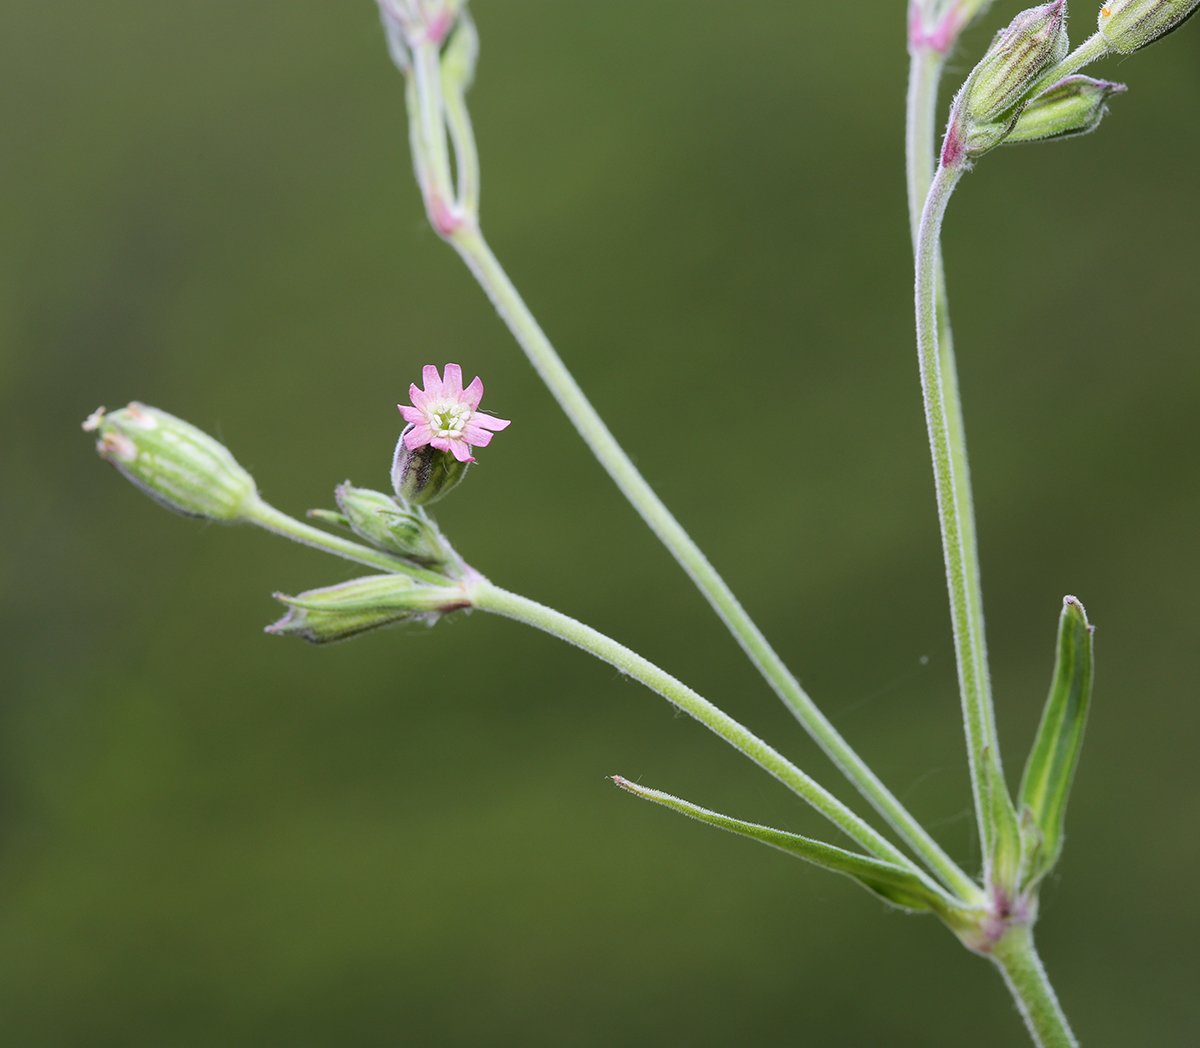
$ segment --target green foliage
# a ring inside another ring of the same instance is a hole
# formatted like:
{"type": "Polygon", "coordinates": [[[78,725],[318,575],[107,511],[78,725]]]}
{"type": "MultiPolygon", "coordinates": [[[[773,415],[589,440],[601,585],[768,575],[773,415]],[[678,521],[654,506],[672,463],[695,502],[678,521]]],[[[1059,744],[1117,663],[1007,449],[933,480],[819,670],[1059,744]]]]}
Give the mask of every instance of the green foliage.
{"type": "Polygon", "coordinates": [[[1093,676],[1093,627],[1089,625],[1083,605],[1075,598],[1069,596],[1064,599],[1059,625],[1056,661],[1051,688],[1033,746],[1027,761],[1019,793],[1019,804],[1029,814],[1025,836],[1028,855],[1026,876],[1027,884],[1037,883],[1054,865],[1061,853],[1066,805],[1079,755],[1088,714],[1093,676]]]}

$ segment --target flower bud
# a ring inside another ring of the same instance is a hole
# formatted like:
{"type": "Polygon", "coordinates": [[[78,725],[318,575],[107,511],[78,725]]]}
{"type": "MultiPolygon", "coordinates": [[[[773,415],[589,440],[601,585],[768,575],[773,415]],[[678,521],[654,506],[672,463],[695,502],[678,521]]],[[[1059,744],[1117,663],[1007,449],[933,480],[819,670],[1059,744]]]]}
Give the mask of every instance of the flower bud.
{"type": "Polygon", "coordinates": [[[432,625],[442,613],[469,607],[470,603],[461,588],[424,585],[402,575],[389,574],[366,577],[327,587],[307,591],[293,598],[277,592],[274,597],[289,607],[285,616],[266,628],[266,632],[278,635],[296,635],[316,645],[350,638],[371,630],[408,621],[423,620],[432,625]]]}
{"type": "Polygon", "coordinates": [[[1112,0],[1102,6],[1098,16],[1099,33],[1114,51],[1128,55],[1178,28],[1200,8],[1200,0],[1112,0]]]}
{"type": "Polygon", "coordinates": [[[1066,27],[1066,0],[1055,0],[1051,3],[1020,12],[1008,27],[998,33],[983,58],[974,69],[964,88],[962,115],[971,123],[989,122],[1016,104],[1036,77],[1047,67],[1065,57],[1068,46],[1066,27]]]}
{"type": "Polygon", "coordinates": [[[448,494],[462,479],[470,462],[459,461],[452,452],[439,450],[426,443],[412,450],[405,444],[404,435],[414,428],[411,424],[405,428],[396,447],[392,469],[392,483],[397,496],[411,505],[420,506],[434,502],[448,494]]]}
{"type": "Polygon", "coordinates": [[[1081,75],[1073,75],[1055,84],[1029,102],[1023,110],[1013,129],[1004,140],[1006,144],[1086,134],[1096,128],[1107,111],[1105,102],[1109,96],[1126,91],[1125,85],[1094,79],[1081,75]]]}
{"type": "Polygon", "coordinates": [[[443,563],[447,558],[447,552],[437,528],[419,511],[415,512],[384,493],[354,487],[347,482],[335,488],[335,496],[348,526],[360,537],[375,546],[427,565],[443,563]]]}
{"type": "Polygon", "coordinates": [[[257,500],[255,481],[222,444],[187,422],[158,409],[132,401],[127,407],[107,415],[101,407],[82,424],[85,431],[98,433],[97,452],[121,471],[130,481],[168,509],[181,514],[228,522],[239,521],[257,500]]]}

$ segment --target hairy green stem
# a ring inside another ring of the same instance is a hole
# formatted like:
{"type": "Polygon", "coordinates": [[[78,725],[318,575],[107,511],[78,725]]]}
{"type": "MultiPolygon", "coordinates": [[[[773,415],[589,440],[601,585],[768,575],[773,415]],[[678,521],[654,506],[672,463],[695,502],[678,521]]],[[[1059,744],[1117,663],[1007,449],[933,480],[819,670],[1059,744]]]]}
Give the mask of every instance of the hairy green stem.
{"type": "Polygon", "coordinates": [[[913,48],[910,57],[910,68],[906,110],[906,174],[911,236],[915,252],[924,203],[935,171],[936,109],[938,85],[945,65],[945,56],[934,48],[927,45],[913,48]]]}
{"type": "Polygon", "coordinates": [[[718,573],[638,471],[579,388],[475,225],[462,225],[450,239],[573,424],[615,483],[700,589],[756,667],[813,738],[848,779],[953,891],[968,901],[979,896],[979,887],[962,871],[853,750],[804,691],[718,573]]]}
{"type": "Polygon", "coordinates": [[[461,89],[448,89],[443,92],[443,102],[447,128],[453,146],[457,179],[457,197],[462,213],[474,220],[478,217],[480,186],[480,169],[477,149],[471,119],[461,89]]]}
{"type": "Polygon", "coordinates": [[[1100,33],[1096,32],[1077,48],[1048,70],[1034,82],[1028,93],[1028,97],[1033,98],[1056,82],[1073,74],[1087,65],[1102,58],[1111,52],[1111,48],[1100,33]]]}
{"type": "MultiPolygon", "coordinates": [[[[934,235],[938,372],[945,437],[957,483],[953,486],[954,514],[961,537],[959,546],[972,621],[978,625],[974,642],[986,674],[987,655],[975,519],[964,421],[950,319],[945,275],[940,243],[940,218],[938,235],[934,235]]],[[[907,184],[914,255],[918,250],[921,220],[936,168],[935,132],[938,84],[944,67],[944,57],[930,47],[914,49],[911,58],[909,89],[907,98],[906,151],[907,184]]]]}
{"type": "MultiPolygon", "coordinates": [[[[976,628],[965,629],[977,665],[981,664],[986,685],[986,652],[974,518],[962,410],[953,351],[939,229],[958,174],[945,174],[941,185],[932,193],[935,167],[935,119],[938,83],[944,63],[927,49],[913,51],[908,98],[906,149],[910,216],[917,267],[917,312],[919,343],[927,343],[931,333],[936,333],[936,362],[928,344],[921,344],[921,366],[927,416],[936,416],[929,428],[939,486],[939,515],[953,517],[959,596],[956,602],[951,582],[952,606],[956,610],[956,645],[963,631],[958,623],[965,606],[976,628]],[[940,486],[947,473],[953,479],[949,506],[940,486]],[[935,430],[941,433],[941,455],[935,430]],[[940,403],[930,404],[931,391],[940,403]]],[[[999,968],[1036,1044],[1043,1048],[1078,1048],[1035,949],[1029,924],[1013,924],[988,953],[999,968]]],[[[1000,760],[997,747],[983,754],[978,742],[989,733],[994,740],[994,716],[990,700],[969,702],[964,688],[964,712],[976,805],[983,839],[988,818],[981,795],[991,789],[977,764],[986,759],[1000,760]]],[[[1083,66],[1094,45],[1094,37],[1064,62],[1047,85],[1083,66]],[[1066,64],[1081,57],[1085,59],[1068,68],[1066,64]]],[[[948,579],[952,579],[950,537],[943,526],[948,579]]]]}
{"type": "Polygon", "coordinates": [[[296,520],[259,499],[247,512],[244,519],[268,530],[298,542],[355,562],[396,574],[403,574],[420,581],[443,587],[448,584],[445,576],[421,569],[396,556],[334,535],[296,520]]]}
{"type": "Polygon", "coordinates": [[[426,40],[412,49],[412,77],[421,88],[413,93],[418,108],[415,115],[416,133],[419,137],[418,148],[426,166],[426,178],[429,184],[422,184],[422,190],[428,194],[430,186],[448,187],[452,184],[444,115],[443,93],[441,87],[439,48],[426,40]]]}
{"type": "Polygon", "coordinates": [[[992,855],[994,840],[989,781],[1002,782],[982,616],[982,598],[974,544],[974,529],[965,464],[965,451],[955,454],[952,404],[958,400],[953,377],[945,372],[946,361],[939,351],[937,293],[940,230],[946,207],[962,172],[962,167],[940,168],[934,178],[923,213],[917,245],[915,302],[920,373],[932,458],[955,645],[972,784],[985,860],[992,855]],[[997,774],[989,778],[985,764],[991,762],[997,774]]]}
{"type": "Polygon", "coordinates": [[[1061,1008],[1034,946],[1031,927],[1027,924],[1018,924],[1009,928],[1005,935],[993,946],[990,955],[1000,969],[1024,1019],[1037,1048],[1078,1048],[1078,1043],[1061,1008]]]}
{"type": "Polygon", "coordinates": [[[686,685],[630,649],[577,620],[534,601],[505,590],[480,577],[467,584],[466,589],[473,606],[528,624],[585,650],[650,688],[716,733],[788,787],[852,838],[878,857],[920,874],[914,863],[840,801],[758,737],[686,685]]]}

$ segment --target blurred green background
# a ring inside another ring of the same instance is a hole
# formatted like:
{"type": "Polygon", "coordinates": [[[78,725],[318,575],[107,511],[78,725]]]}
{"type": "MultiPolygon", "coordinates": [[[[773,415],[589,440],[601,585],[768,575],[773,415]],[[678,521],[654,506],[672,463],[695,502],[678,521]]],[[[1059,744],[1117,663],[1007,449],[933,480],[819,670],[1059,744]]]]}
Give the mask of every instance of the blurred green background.
{"type": "MultiPolygon", "coordinates": [[[[454,255],[428,229],[410,173],[402,97],[370,0],[115,0],[102,4],[8,0],[0,9],[0,392],[3,408],[3,699],[0,708],[0,1028],[12,1046],[1008,1046],[1028,1043],[999,977],[930,919],[893,914],[850,882],[634,800],[604,780],[616,772],[737,816],[829,836],[801,803],[706,731],[589,657],[519,625],[480,614],[319,650],[261,632],[281,611],[269,596],[351,578],[354,567],[266,535],[170,517],[99,461],[78,425],[94,407],[144,399],[221,436],[282,510],[330,505],[337,481],[385,488],[400,399],[424,363],[456,361],[487,384],[485,407],[513,422],[437,516],[461,552],[496,581],[583,618],[679,674],[848,799],[853,798],[589,456],[454,255]]],[[[483,50],[472,103],[484,168],[484,228],[600,412],[838,726],[962,862],[977,867],[936,523],[915,364],[903,151],[904,3],[476,0],[483,50]]],[[[1198,1044],[1196,928],[1200,447],[1199,24],[1146,51],[1096,68],[1131,85],[1096,136],[996,152],[964,182],[949,211],[946,248],[974,474],[1000,731],[1015,782],[1046,692],[1061,594],[1077,593],[1098,625],[1098,686],[1060,867],[1045,892],[1038,942],[1064,1004],[1086,1046],[1198,1044]]],[[[967,37],[946,86],[954,87],[1017,3],[1002,2],[967,37]]],[[[1079,4],[1073,37],[1091,32],[1093,8],[1079,4]]]]}

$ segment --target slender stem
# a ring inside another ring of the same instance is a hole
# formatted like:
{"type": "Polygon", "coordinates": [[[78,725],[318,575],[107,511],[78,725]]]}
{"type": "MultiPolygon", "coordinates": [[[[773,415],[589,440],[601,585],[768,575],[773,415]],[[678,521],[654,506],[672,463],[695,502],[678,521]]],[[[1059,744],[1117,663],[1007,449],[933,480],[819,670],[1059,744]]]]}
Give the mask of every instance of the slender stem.
{"type": "MultiPolygon", "coordinates": [[[[425,40],[412,48],[413,76],[418,86],[415,95],[417,102],[416,120],[418,124],[421,143],[421,153],[427,166],[427,176],[434,187],[452,187],[446,131],[438,45],[425,40]]],[[[421,186],[427,192],[429,187],[421,186]]]]}
{"type": "Polygon", "coordinates": [[[477,148],[469,113],[461,89],[448,89],[443,92],[446,124],[454,150],[455,164],[457,176],[457,194],[459,207],[463,214],[474,220],[478,216],[480,187],[480,171],[477,148]]]}
{"type": "Polygon", "coordinates": [[[247,513],[245,519],[268,530],[301,543],[365,565],[381,569],[389,573],[404,574],[418,580],[442,587],[447,585],[446,577],[414,566],[398,557],[331,534],[296,520],[260,500],[247,513]]]}
{"type": "Polygon", "coordinates": [[[1104,57],[1111,52],[1111,48],[1100,33],[1096,32],[1081,45],[1036,80],[1030,89],[1028,97],[1032,98],[1056,82],[1076,72],[1085,66],[1104,57]]]}
{"type": "Polygon", "coordinates": [[[991,761],[1000,768],[985,644],[980,585],[973,547],[974,530],[969,493],[963,490],[969,482],[962,465],[966,453],[956,456],[952,441],[952,412],[947,399],[956,399],[952,378],[944,373],[944,359],[939,352],[937,314],[938,243],[944,211],[963,170],[957,166],[937,170],[923,211],[917,250],[916,303],[918,352],[926,418],[933,461],[937,499],[958,666],[959,680],[973,789],[985,857],[991,856],[993,835],[985,761],[991,761]]]}
{"type": "Polygon", "coordinates": [[[990,955],[999,967],[1024,1019],[1035,1044],[1042,1048],[1078,1048],[1078,1043],[1061,1008],[1034,946],[1031,928],[1026,924],[1013,925],[993,947],[990,955]]]}
{"type": "Polygon", "coordinates": [[[945,56],[934,48],[925,45],[912,48],[907,99],[906,142],[906,172],[911,236],[915,252],[923,206],[935,171],[935,123],[938,86],[945,62],[945,56]]]}
{"type": "MultiPolygon", "coordinates": [[[[932,190],[935,162],[935,118],[938,82],[944,63],[933,54],[916,51],[912,54],[907,117],[907,176],[914,249],[917,259],[917,311],[919,336],[936,331],[937,368],[933,370],[928,347],[921,347],[921,368],[928,420],[930,391],[925,378],[929,371],[940,394],[940,425],[949,454],[949,472],[952,478],[953,517],[957,523],[959,576],[967,591],[966,604],[976,628],[973,644],[986,681],[986,651],[974,515],[962,411],[953,348],[943,261],[940,246],[940,225],[958,174],[948,175],[936,194],[932,190]],[[936,320],[931,325],[929,314],[931,297],[936,320]]],[[[1029,925],[1012,925],[991,952],[1038,1048],[1078,1048],[1035,949],[1029,925]]],[[[983,805],[984,778],[976,763],[989,757],[999,763],[999,751],[994,745],[986,757],[979,751],[977,737],[995,729],[990,698],[982,711],[977,702],[970,714],[964,689],[964,720],[966,724],[976,806],[985,843],[987,818],[983,805]]],[[[939,471],[935,425],[930,423],[930,436],[939,483],[939,516],[948,510],[940,488],[946,460],[939,471]]],[[[1051,83],[1086,64],[1082,62],[1065,71],[1057,71],[1051,83]]],[[[947,574],[952,575],[947,541],[947,574]]],[[[956,614],[956,647],[961,632],[956,614]]],[[[1094,43],[1094,38],[1078,49],[1082,52],[1094,43]]],[[[960,651],[960,682],[963,662],[960,651]]]]}
{"type": "MultiPolygon", "coordinates": [[[[978,625],[974,643],[986,671],[987,654],[974,508],[962,406],[949,312],[946,282],[939,235],[935,235],[937,342],[942,407],[946,441],[953,464],[955,513],[961,537],[960,547],[964,580],[969,580],[968,591],[972,621],[978,625]]],[[[917,251],[922,213],[933,179],[936,163],[935,139],[938,82],[944,69],[944,56],[927,45],[912,50],[907,105],[906,141],[907,183],[914,251],[917,251]]],[[[993,745],[994,758],[999,761],[999,749],[993,745]]]]}
{"type": "Polygon", "coordinates": [[[700,589],[763,676],[844,775],[953,891],[969,901],[979,895],[979,887],[964,873],[868,767],[813,703],[706,557],[642,477],[579,388],[475,225],[464,224],[449,238],[488,295],[544,382],[615,483],[700,589]]]}
{"type": "Polygon", "coordinates": [[[671,675],[623,645],[579,621],[543,605],[503,589],[480,577],[467,584],[467,594],[474,607],[528,624],[579,647],[649,687],[720,736],[783,783],[874,855],[919,874],[921,870],[892,844],[816,782],[753,733],[671,675]]]}

